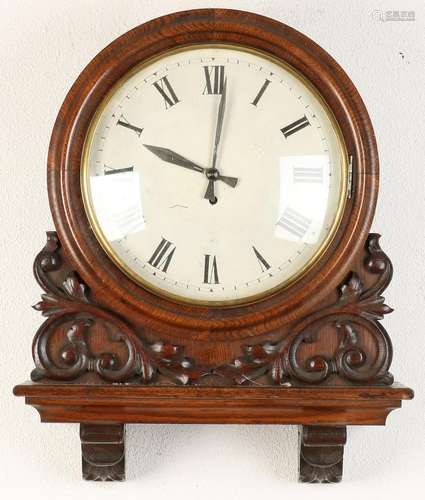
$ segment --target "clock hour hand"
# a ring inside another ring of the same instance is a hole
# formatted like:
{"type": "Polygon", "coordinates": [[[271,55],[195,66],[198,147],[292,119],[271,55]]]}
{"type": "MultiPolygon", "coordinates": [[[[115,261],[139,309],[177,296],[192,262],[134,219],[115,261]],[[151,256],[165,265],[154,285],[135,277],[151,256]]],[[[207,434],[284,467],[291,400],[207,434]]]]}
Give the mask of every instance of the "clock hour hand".
{"type": "MultiPolygon", "coordinates": [[[[144,148],[145,147],[154,154],[161,159],[166,162],[189,169],[195,171],[206,174],[208,178],[208,171],[213,169],[206,169],[186,158],[171,150],[167,148],[144,144],[144,148]]],[[[237,178],[227,176],[223,176],[217,173],[215,179],[220,180],[230,186],[234,188],[238,182],[237,178]]]]}
{"type": "Polygon", "coordinates": [[[205,169],[188,159],[167,148],[160,147],[144,144],[145,147],[154,154],[161,159],[166,162],[186,168],[192,170],[202,173],[205,173],[207,169],[205,169]]]}

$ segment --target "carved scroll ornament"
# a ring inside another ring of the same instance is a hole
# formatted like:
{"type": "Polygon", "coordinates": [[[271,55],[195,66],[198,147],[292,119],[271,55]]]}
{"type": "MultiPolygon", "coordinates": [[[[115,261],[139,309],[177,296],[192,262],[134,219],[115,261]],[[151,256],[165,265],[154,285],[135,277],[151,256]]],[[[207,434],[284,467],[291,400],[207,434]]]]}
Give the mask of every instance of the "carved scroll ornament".
{"type": "Polygon", "coordinates": [[[87,372],[94,372],[103,380],[109,382],[123,382],[133,379],[144,384],[154,381],[157,374],[161,374],[175,383],[186,384],[202,375],[190,359],[183,357],[181,346],[158,342],[148,344],[144,343],[128,324],[116,315],[91,302],[88,289],[75,272],[68,272],[60,287],[50,276],[51,271],[58,271],[63,263],[59,252],[60,244],[56,232],[48,232],[46,245],[36,258],[34,265],[34,274],[38,283],[47,292],[42,295],[42,300],[33,307],[48,318],[37,331],[33,343],[33,356],[36,366],[31,375],[33,381],[45,378],[59,380],[73,380],[87,372]],[[127,352],[127,359],[122,363],[114,352],[103,352],[96,355],[91,352],[87,341],[91,328],[95,322],[104,328],[110,340],[125,345],[127,352]],[[49,345],[53,336],[59,333],[64,338],[59,353],[59,359],[54,360],[49,345]]]}
{"type": "Polygon", "coordinates": [[[392,264],[379,245],[379,235],[371,234],[367,241],[364,268],[374,278],[372,286],[365,287],[357,273],[352,272],[340,287],[338,300],[333,304],[317,311],[293,326],[289,334],[279,341],[245,346],[243,355],[228,364],[216,367],[197,366],[194,361],[183,356],[183,347],[159,341],[149,345],[120,317],[91,302],[88,289],[75,272],[66,272],[60,286],[50,273],[60,270],[63,266],[58,238],[55,232],[47,232],[47,244],[35,259],[34,274],[39,284],[46,292],[34,307],[48,318],[36,333],[33,344],[33,355],[36,366],[32,373],[32,379],[74,380],[88,372],[94,372],[105,382],[123,382],[131,380],[143,384],[154,383],[159,374],[171,383],[186,384],[203,384],[206,375],[220,376],[226,385],[275,384],[281,385],[304,384],[312,385],[324,383],[332,374],[349,383],[391,384],[393,380],[388,370],[391,363],[392,349],[389,336],[378,320],[393,310],[385,304],[382,294],[392,278],[392,264]],[[92,353],[88,340],[94,323],[101,326],[112,342],[125,346],[127,354],[124,362],[115,352],[92,353]],[[327,328],[326,335],[335,335],[337,348],[332,353],[321,353],[319,339],[322,328],[327,328]],[[52,354],[50,344],[53,336],[62,336],[61,348],[52,354]],[[307,346],[316,345],[313,355],[306,358],[299,353],[307,346]],[[369,346],[369,354],[361,347],[366,342],[369,346]]]}
{"type": "Polygon", "coordinates": [[[237,384],[255,384],[256,379],[266,375],[273,384],[288,385],[293,383],[310,384],[320,384],[335,374],[345,381],[355,383],[391,384],[394,378],[388,371],[392,358],[392,346],[388,334],[379,322],[385,314],[392,312],[391,308],[385,304],[382,294],[391,280],[393,271],[391,262],[379,245],[380,234],[369,234],[366,245],[365,271],[374,276],[374,284],[366,289],[357,273],[352,272],[340,287],[337,302],[316,312],[293,327],[291,333],[284,339],[276,343],[266,342],[260,344],[244,346],[244,355],[236,359],[230,364],[218,368],[215,372],[226,378],[231,378],[237,384]],[[315,349],[317,353],[301,362],[299,353],[303,346],[317,343],[320,331],[324,326],[328,326],[327,335],[331,332],[337,337],[337,349],[330,355],[320,354],[320,348],[315,349]],[[360,337],[366,342],[374,347],[368,356],[362,348],[360,337]]]}

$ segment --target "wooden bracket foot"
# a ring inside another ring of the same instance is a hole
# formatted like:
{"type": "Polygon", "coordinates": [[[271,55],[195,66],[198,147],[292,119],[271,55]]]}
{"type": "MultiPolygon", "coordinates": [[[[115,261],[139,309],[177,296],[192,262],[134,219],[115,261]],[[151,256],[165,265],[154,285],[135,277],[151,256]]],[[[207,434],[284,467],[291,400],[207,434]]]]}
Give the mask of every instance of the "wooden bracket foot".
{"type": "Polygon", "coordinates": [[[123,481],[125,478],[125,445],[124,440],[125,432],[125,428],[123,424],[86,424],[82,423],[80,426],[80,435],[82,451],[82,470],[83,478],[87,480],[100,481],[123,481]]]}
{"type": "Polygon", "coordinates": [[[299,481],[313,483],[335,483],[341,481],[342,477],[343,463],[343,456],[344,446],[346,442],[346,426],[318,426],[302,425],[299,431],[299,481]]]}
{"type": "Polygon", "coordinates": [[[391,386],[309,387],[204,387],[162,386],[134,384],[76,384],[53,382],[34,383],[28,382],[14,387],[15,395],[25,397],[26,404],[31,405],[39,412],[42,422],[92,422],[81,424],[81,433],[84,478],[94,480],[124,480],[124,424],[182,423],[189,424],[255,424],[302,425],[300,432],[300,482],[336,482],[341,480],[342,472],[343,447],[346,441],[346,425],[384,425],[390,412],[401,407],[402,401],[413,398],[413,390],[396,383],[391,386]]]}

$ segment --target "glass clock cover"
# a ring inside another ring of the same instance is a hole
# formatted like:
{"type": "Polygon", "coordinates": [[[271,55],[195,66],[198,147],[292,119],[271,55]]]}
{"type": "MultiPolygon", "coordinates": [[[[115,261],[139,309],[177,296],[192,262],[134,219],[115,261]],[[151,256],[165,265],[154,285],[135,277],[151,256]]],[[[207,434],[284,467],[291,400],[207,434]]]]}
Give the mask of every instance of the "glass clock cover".
{"type": "Polygon", "coordinates": [[[81,175],[85,207],[95,235],[112,260],[132,279],[158,294],[193,303],[230,304],[249,302],[269,294],[290,283],[308,269],[321,255],[331,240],[338,225],[346,196],[347,156],[338,127],[326,105],[314,88],[290,67],[261,53],[230,46],[210,45],[193,47],[170,52],[141,65],[120,81],[98,110],[86,139],[81,175]]]}

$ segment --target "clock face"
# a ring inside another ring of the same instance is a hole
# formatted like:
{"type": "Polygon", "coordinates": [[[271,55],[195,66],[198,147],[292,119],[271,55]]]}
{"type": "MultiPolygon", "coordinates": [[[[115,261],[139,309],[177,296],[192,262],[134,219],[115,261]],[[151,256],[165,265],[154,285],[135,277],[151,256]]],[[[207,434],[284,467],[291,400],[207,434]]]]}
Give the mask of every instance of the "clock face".
{"type": "Polygon", "coordinates": [[[338,227],[346,196],[347,157],[338,127],[323,101],[309,84],[291,68],[260,53],[231,46],[206,45],[169,52],[138,67],[118,83],[97,112],[86,139],[82,171],[82,187],[85,207],[94,233],[108,255],[127,275],[155,293],[194,303],[227,304],[250,302],[290,283],[308,269],[324,251],[338,227]]]}

